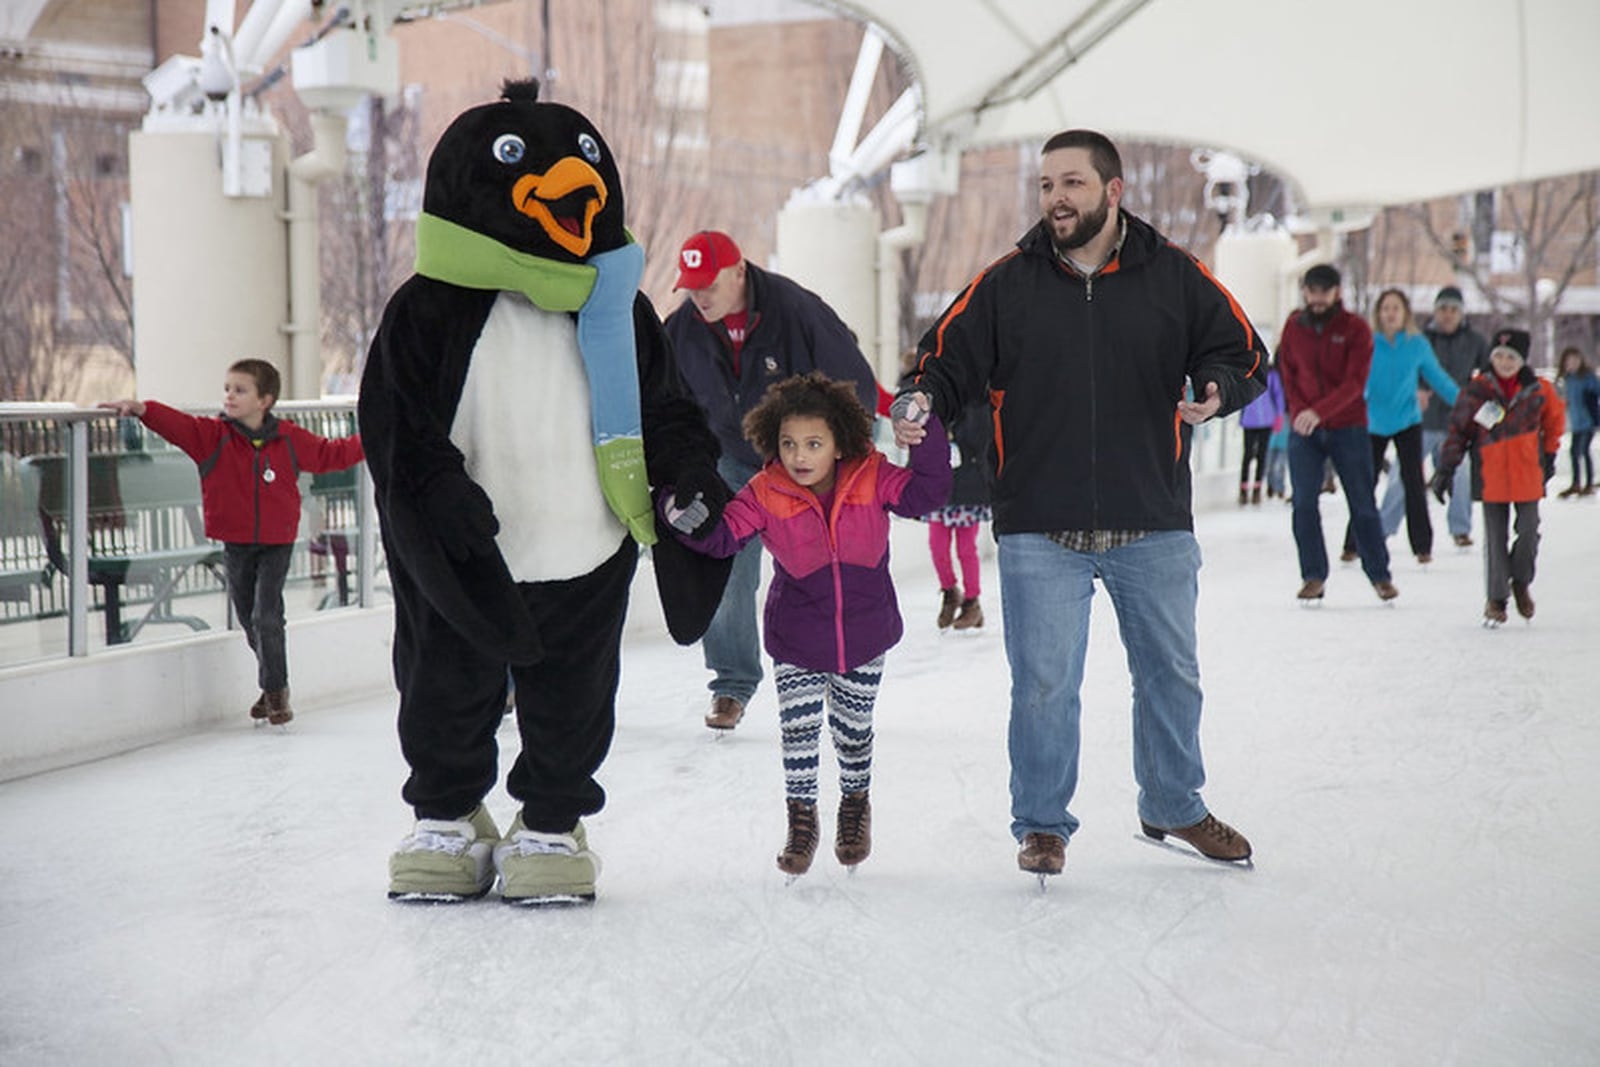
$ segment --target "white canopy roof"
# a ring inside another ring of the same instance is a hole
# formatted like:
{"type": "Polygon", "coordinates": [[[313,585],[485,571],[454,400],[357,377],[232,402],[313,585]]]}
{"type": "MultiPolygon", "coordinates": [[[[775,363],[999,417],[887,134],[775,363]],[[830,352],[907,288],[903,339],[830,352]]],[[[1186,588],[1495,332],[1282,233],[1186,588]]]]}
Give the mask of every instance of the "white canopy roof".
{"type": "Polygon", "coordinates": [[[1044,138],[1061,129],[1087,125],[1119,138],[1174,142],[1231,150],[1295,182],[1307,207],[1325,209],[1404,202],[1600,168],[1600,2],[1593,0],[1152,0],[824,0],[824,5],[871,22],[886,36],[920,81],[923,140],[959,147],[1044,138]]]}

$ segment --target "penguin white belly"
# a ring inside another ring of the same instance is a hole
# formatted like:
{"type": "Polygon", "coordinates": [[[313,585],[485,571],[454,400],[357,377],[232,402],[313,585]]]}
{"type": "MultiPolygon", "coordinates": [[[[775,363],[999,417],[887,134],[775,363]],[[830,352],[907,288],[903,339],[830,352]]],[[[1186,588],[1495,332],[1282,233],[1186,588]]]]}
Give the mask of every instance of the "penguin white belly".
{"type": "Polygon", "coordinates": [[[608,507],[599,484],[593,438],[589,384],[577,342],[575,321],[568,314],[542,311],[520,293],[502,292],[493,306],[473,353],[449,438],[465,455],[466,471],[489,495],[500,527],[496,542],[514,578],[520,581],[566,579],[590,572],[616,552],[627,531],[608,507]]]}

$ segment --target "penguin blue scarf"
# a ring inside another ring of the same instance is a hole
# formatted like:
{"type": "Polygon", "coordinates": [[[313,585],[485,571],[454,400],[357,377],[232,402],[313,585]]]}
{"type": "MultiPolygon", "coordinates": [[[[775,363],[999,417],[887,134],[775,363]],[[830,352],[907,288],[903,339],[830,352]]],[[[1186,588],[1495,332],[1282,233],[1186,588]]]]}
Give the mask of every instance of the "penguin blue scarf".
{"type": "Polygon", "coordinates": [[[644,456],[636,346],[632,310],[645,259],[642,247],[634,241],[578,264],[565,263],[515,251],[492,238],[423,212],[416,223],[416,272],[422,276],[468,288],[521,292],[543,311],[578,313],[577,337],[589,385],[592,423],[599,479],[606,502],[638,544],[654,545],[656,536],[644,456]]]}

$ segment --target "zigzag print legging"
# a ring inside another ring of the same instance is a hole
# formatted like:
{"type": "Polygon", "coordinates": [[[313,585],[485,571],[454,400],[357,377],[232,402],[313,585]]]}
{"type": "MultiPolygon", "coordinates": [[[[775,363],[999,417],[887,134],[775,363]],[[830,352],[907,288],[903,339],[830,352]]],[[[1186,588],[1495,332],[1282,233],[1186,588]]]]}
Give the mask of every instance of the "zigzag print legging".
{"type": "Polygon", "coordinates": [[[827,719],[839,764],[841,792],[852,793],[869,788],[873,739],[872,715],[885,658],[881,656],[845,674],[811,670],[775,661],[774,678],[778,695],[786,798],[813,802],[817,800],[820,734],[826,703],[827,719]]]}

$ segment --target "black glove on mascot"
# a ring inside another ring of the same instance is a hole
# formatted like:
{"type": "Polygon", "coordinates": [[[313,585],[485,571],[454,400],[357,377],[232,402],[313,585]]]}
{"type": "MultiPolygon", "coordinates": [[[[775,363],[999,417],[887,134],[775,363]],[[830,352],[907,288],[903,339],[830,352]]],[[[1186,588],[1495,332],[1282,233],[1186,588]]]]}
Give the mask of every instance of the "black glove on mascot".
{"type": "Polygon", "coordinates": [[[719,446],[681,381],[658,318],[638,286],[645,256],[626,229],[618,166],[600,133],[580,112],[537,100],[537,82],[506,83],[501,101],[467,110],[447,128],[430,158],[416,235],[417,271],[391,298],[366,363],[358,410],[397,607],[393,657],[400,698],[398,733],[410,773],[402,792],[418,823],[390,860],[390,897],[403,900],[453,901],[483,896],[499,873],[504,900],[532,904],[592,900],[598,867],[579,817],[601,810],[606,796],[594,777],[612,742],[622,627],[640,546],[648,544],[669,630],[681,644],[698,640],[716,610],[730,561],[707,560],[656,534],[650,487],[684,483],[711,488],[704,497],[715,519],[729,494],[714,474],[719,446]],[[522,745],[505,782],[520,809],[503,839],[482,803],[498,779],[496,732],[503,716],[510,672],[522,745]]]}

